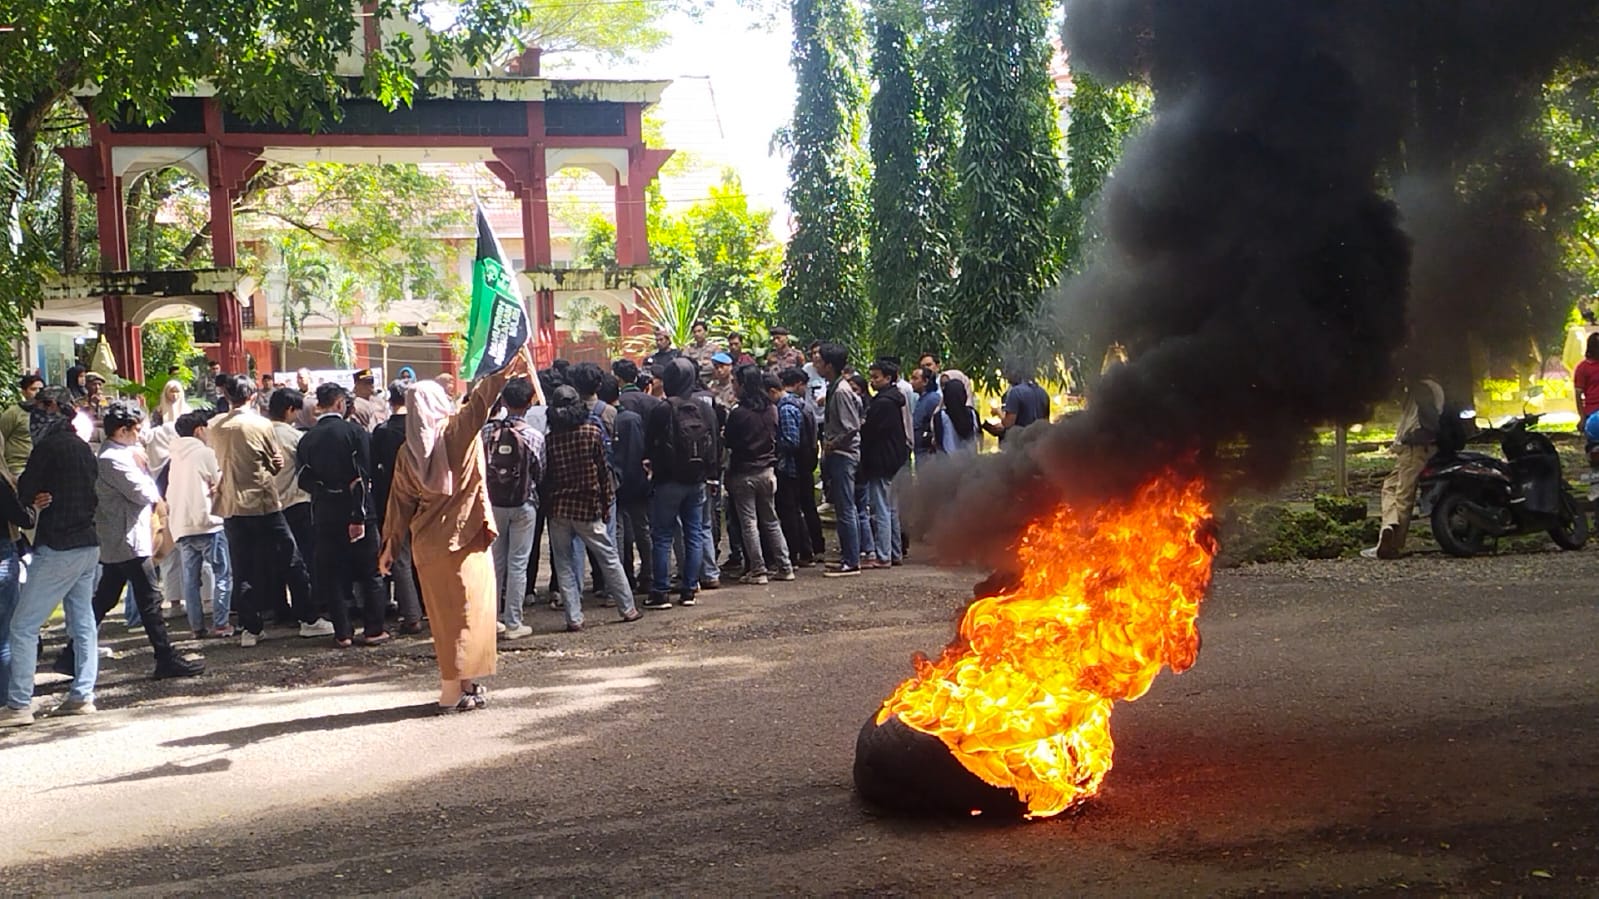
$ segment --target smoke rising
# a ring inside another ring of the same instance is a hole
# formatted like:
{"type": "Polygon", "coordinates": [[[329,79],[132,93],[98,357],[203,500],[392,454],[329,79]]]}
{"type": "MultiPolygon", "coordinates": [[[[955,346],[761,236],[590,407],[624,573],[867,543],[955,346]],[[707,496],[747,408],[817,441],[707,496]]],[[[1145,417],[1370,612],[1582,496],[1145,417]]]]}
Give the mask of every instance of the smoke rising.
{"type": "Polygon", "coordinates": [[[1037,325],[1061,346],[1086,334],[1092,347],[1120,340],[1133,360],[1104,377],[1085,412],[1051,426],[1030,428],[1004,452],[955,469],[928,466],[905,497],[905,519],[952,560],[1000,564],[1024,524],[1061,501],[1094,502],[1123,493],[1166,467],[1207,475],[1218,495],[1281,481],[1318,423],[1362,420],[1405,371],[1414,375],[1464,354],[1462,335],[1474,331],[1526,348],[1526,336],[1568,307],[1553,239],[1574,196],[1532,129],[1544,81],[1564,58],[1595,51],[1596,4],[1564,0],[1517,3],[1489,0],[1067,0],[1066,37],[1072,65],[1108,79],[1145,78],[1155,90],[1154,121],[1130,143],[1095,212],[1105,239],[1083,273],[1047,300],[1037,325]]]}

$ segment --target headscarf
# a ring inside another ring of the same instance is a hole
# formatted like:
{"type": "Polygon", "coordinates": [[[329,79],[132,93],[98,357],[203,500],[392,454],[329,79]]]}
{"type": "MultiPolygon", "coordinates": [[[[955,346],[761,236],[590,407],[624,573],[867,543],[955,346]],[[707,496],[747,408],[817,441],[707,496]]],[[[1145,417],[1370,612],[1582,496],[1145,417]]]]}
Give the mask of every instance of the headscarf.
{"type": "Polygon", "coordinates": [[[442,386],[430,379],[411,384],[406,391],[406,447],[424,489],[430,493],[448,495],[454,492],[454,478],[447,452],[442,444],[444,431],[455,407],[442,386]]]}
{"type": "Polygon", "coordinates": [[[78,384],[78,377],[86,374],[89,369],[80,365],[74,365],[66,371],[66,387],[73,398],[84,396],[86,392],[85,386],[78,384]]]}
{"type": "Polygon", "coordinates": [[[175,423],[177,418],[191,411],[186,398],[184,387],[181,381],[174,379],[168,381],[163,387],[158,407],[161,422],[163,426],[175,423]],[[174,402],[169,400],[167,395],[175,389],[177,393],[177,398],[174,402]]]}
{"type": "Polygon", "coordinates": [[[966,389],[968,397],[972,397],[972,386],[970,378],[960,370],[950,369],[943,372],[940,377],[942,381],[959,381],[966,389]]]}
{"type": "Polygon", "coordinates": [[[966,387],[962,380],[952,378],[943,393],[944,411],[960,440],[970,440],[976,431],[977,421],[975,411],[970,407],[966,387]]]}

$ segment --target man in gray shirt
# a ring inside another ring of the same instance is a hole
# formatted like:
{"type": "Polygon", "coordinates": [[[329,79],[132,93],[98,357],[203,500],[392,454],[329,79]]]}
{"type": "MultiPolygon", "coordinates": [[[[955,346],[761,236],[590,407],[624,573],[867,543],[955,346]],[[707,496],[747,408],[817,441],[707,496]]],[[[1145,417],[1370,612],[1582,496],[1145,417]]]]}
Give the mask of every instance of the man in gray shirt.
{"type": "MultiPolygon", "coordinates": [[[[98,458],[97,503],[95,522],[100,548],[101,577],[91,601],[97,623],[118,603],[127,587],[130,599],[138,605],[145,632],[155,654],[154,678],[192,677],[203,672],[204,666],[180,657],[172,647],[163,618],[164,596],[153,563],[152,510],[159,505],[166,511],[158,487],[149,472],[140,447],[139,430],[145,414],[133,403],[119,401],[111,403],[103,417],[105,441],[98,458]]],[[[69,646],[61,654],[62,670],[74,660],[69,646]]]]}
{"type": "Polygon", "coordinates": [[[854,499],[856,474],[860,459],[861,402],[842,375],[848,361],[847,349],[837,344],[825,343],[818,350],[817,372],[832,385],[827,398],[822,431],[822,467],[824,482],[835,511],[840,544],[840,564],[825,572],[825,576],[834,577],[860,575],[860,534],[854,499]]]}

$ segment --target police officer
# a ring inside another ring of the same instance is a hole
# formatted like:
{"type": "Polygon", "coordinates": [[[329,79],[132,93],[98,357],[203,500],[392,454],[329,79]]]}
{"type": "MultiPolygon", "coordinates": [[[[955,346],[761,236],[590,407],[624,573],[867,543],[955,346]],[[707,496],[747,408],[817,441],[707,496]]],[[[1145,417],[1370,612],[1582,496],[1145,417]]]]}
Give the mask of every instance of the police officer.
{"type": "Polygon", "coordinates": [[[336,644],[346,648],[354,642],[348,606],[352,588],[361,603],[364,622],[363,645],[376,646],[393,639],[383,626],[387,600],[377,565],[379,538],[375,506],[371,494],[372,467],[369,432],[345,418],[349,397],[342,386],[325,382],[316,391],[317,421],[299,444],[300,484],[312,497],[315,541],[315,589],[325,603],[334,622],[336,644]]]}
{"type": "Polygon", "coordinates": [[[348,410],[349,418],[369,433],[373,432],[390,414],[389,404],[377,395],[375,388],[375,375],[371,369],[362,369],[354,373],[354,398],[348,401],[348,410]]]}

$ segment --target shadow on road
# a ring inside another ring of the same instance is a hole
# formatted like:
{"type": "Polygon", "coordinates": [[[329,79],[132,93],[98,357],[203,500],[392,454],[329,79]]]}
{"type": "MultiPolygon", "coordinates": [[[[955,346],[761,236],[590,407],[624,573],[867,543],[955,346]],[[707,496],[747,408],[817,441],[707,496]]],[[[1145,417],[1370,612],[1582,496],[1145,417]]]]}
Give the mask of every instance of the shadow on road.
{"type": "Polygon", "coordinates": [[[173,740],[159,744],[164,747],[197,747],[220,746],[236,749],[275,738],[302,733],[328,732],[435,716],[436,704],[425,703],[269,722],[173,740]]]}

